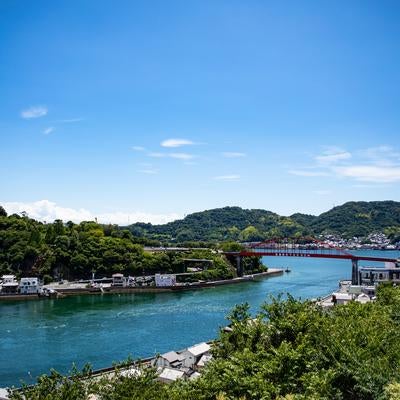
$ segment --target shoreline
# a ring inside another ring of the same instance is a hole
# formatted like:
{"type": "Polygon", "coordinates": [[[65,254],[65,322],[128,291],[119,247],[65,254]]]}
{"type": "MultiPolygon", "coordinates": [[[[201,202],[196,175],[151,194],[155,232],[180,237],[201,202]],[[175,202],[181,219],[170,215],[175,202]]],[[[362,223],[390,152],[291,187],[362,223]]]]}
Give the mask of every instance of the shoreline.
{"type": "Polygon", "coordinates": [[[26,300],[44,300],[62,298],[70,296],[85,295],[125,294],[146,293],[167,293],[197,290],[227,285],[237,284],[254,281],[260,278],[278,276],[284,274],[284,269],[271,268],[267,271],[263,272],[230,279],[213,281],[192,283],[187,285],[181,285],[166,287],[113,287],[95,290],[88,288],[53,288],[60,296],[51,298],[37,295],[38,294],[30,294],[0,295],[0,301],[8,301],[17,300],[21,301],[26,300]]]}

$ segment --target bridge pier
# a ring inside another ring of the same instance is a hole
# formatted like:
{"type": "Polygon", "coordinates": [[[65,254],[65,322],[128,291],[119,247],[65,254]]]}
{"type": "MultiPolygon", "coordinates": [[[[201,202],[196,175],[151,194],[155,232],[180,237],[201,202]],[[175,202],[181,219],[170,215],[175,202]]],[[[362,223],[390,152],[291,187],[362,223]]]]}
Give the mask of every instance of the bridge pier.
{"type": "Polygon", "coordinates": [[[237,273],[238,277],[242,277],[244,273],[243,267],[242,256],[236,256],[236,265],[237,273]]]}
{"type": "Polygon", "coordinates": [[[354,285],[358,285],[360,284],[359,279],[358,264],[358,260],[356,259],[352,259],[352,284],[354,285]]]}

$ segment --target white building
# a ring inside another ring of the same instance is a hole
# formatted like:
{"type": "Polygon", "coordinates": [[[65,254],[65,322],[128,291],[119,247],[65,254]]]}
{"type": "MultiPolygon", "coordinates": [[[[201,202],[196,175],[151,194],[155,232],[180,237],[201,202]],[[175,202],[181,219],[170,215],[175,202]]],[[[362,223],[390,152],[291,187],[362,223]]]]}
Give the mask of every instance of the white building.
{"type": "Polygon", "coordinates": [[[123,274],[119,273],[116,273],[112,275],[112,286],[119,287],[125,287],[126,285],[126,280],[123,274]]]}
{"type": "Polygon", "coordinates": [[[13,294],[17,293],[18,287],[19,285],[16,279],[15,275],[3,275],[2,278],[1,292],[4,294],[13,294]]]}
{"type": "Polygon", "coordinates": [[[385,263],[385,267],[360,267],[359,270],[360,282],[364,285],[372,285],[383,282],[388,282],[390,281],[396,283],[400,283],[400,268],[396,264],[392,263],[385,263]]]}
{"type": "Polygon", "coordinates": [[[197,368],[200,369],[204,368],[206,364],[212,360],[212,355],[210,354],[203,354],[197,364],[197,368]]]}
{"type": "Polygon", "coordinates": [[[179,379],[183,379],[185,376],[185,372],[177,369],[168,368],[164,368],[159,375],[158,379],[162,382],[166,383],[170,383],[175,381],[179,379]]]}
{"type": "Polygon", "coordinates": [[[347,293],[337,292],[332,294],[332,299],[333,303],[338,305],[342,305],[346,304],[354,299],[354,295],[347,293]]]}
{"type": "Polygon", "coordinates": [[[365,304],[371,302],[371,301],[370,297],[366,294],[362,293],[363,294],[358,295],[355,301],[361,303],[361,304],[365,304]]]}
{"type": "Polygon", "coordinates": [[[184,363],[185,367],[192,368],[194,368],[197,363],[204,354],[208,354],[210,350],[210,345],[204,342],[190,347],[181,354],[184,356],[184,363]]]}
{"type": "Polygon", "coordinates": [[[183,354],[179,354],[174,351],[169,351],[171,352],[165,353],[157,357],[156,362],[156,366],[159,367],[168,367],[177,368],[181,366],[184,358],[183,354]]]}
{"type": "Polygon", "coordinates": [[[37,294],[41,292],[42,290],[42,285],[38,277],[35,278],[21,278],[19,285],[19,292],[22,294],[37,294]]]}
{"type": "Polygon", "coordinates": [[[155,281],[156,287],[164,287],[175,286],[176,284],[176,276],[172,274],[156,274],[155,277],[155,281]]]}

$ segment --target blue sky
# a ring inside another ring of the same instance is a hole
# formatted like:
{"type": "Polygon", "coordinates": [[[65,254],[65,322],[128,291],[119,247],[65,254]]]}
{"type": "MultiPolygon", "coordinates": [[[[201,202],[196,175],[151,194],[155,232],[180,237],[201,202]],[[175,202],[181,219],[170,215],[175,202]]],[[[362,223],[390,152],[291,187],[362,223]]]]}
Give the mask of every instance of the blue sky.
{"type": "Polygon", "coordinates": [[[76,220],[98,217],[102,222],[167,221],[195,211],[230,205],[268,209],[287,216],[296,211],[317,214],[350,200],[400,200],[400,3],[396,1],[123,1],[28,1],[0,1],[0,201],[10,213],[25,210],[33,217],[49,220],[57,217],[76,220]]]}

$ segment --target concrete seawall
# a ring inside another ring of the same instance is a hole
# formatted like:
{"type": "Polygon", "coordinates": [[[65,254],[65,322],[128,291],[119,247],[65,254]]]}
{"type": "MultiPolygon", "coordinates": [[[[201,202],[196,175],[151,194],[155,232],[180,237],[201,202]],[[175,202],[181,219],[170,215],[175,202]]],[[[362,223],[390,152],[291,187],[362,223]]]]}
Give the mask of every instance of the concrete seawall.
{"type": "MultiPolygon", "coordinates": [[[[214,281],[192,283],[185,285],[179,285],[167,287],[108,287],[103,289],[103,293],[100,289],[97,290],[86,288],[53,287],[58,293],[64,296],[79,295],[119,294],[138,293],[160,293],[182,291],[196,290],[215,287],[225,285],[240,284],[238,283],[250,282],[262,278],[271,277],[281,275],[284,273],[284,269],[274,269],[270,268],[268,271],[231,279],[214,281]]],[[[0,300],[29,300],[48,299],[45,297],[40,297],[36,294],[28,295],[0,295],[0,300]]]]}

